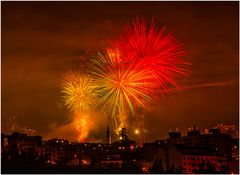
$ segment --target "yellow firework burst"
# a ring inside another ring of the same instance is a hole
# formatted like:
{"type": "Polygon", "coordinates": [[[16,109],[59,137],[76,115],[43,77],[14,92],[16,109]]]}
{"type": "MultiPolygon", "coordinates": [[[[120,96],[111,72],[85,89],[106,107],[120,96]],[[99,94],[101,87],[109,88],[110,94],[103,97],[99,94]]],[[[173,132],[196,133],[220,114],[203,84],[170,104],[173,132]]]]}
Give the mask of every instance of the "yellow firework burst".
{"type": "Polygon", "coordinates": [[[61,82],[62,86],[62,96],[65,100],[65,105],[73,112],[82,113],[88,111],[90,107],[94,104],[94,94],[92,80],[89,75],[78,73],[80,72],[75,71],[71,71],[71,72],[65,74],[61,82]]]}

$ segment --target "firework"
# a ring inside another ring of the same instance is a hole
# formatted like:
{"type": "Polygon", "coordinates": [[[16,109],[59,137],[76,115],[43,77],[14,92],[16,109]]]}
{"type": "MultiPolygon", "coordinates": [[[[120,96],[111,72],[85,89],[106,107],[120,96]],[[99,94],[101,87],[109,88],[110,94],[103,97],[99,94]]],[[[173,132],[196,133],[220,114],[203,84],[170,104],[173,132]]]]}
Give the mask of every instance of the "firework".
{"type": "Polygon", "coordinates": [[[79,73],[79,72],[75,71],[71,71],[64,76],[62,80],[62,84],[63,90],[62,88],[63,97],[65,100],[65,104],[73,113],[74,118],[73,119],[74,124],[76,129],[78,133],[78,139],[80,142],[84,142],[88,135],[90,128],[90,124],[91,122],[88,115],[91,107],[94,105],[94,90],[93,92],[94,87],[92,83],[92,80],[89,75],[79,73]]]}
{"type": "MultiPolygon", "coordinates": [[[[65,100],[65,105],[78,116],[75,119],[77,129],[80,133],[79,138],[81,140],[87,136],[90,118],[89,118],[86,111],[93,105],[110,114],[115,126],[116,134],[119,129],[127,127],[129,113],[135,120],[135,127],[138,128],[137,113],[138,108],[144,108],[156,97],[164,91],[167,91],[171,85],[179,87],[176,81],[178,77],[189,74],[186,67],[189,64],[183,60],[184,52],[179,44],[175,39],[171,33],[166,33],[164,28],[159,30],[153,21],[148,27],[144,19],[136,18],[133,24],[126,27],[126,35],[116,42],[112,47],[107,49],[101,48],[96,48],[86,51],[84,58],[89,57],[88,63],[84,65],[89,75],[72,72],[66,75],[63,80],[63,97],[65,100]]],[[[140,138],[141,132],[137,129],[137,134],[140,138]]]]}
{"type": "Polygon", "coordinates": [[[118,41],[118,46],[126,55],[125,59],[136,60],[141,61],[143,66],[148,68],[152,70],[152,76],[158,84],[158,87],[162,89],[167,90],[169,85],[173,85],[179,87],[175,79],[183,75],[189,75],[186,67],[189,64],[181,59],[184,55],[184,52],[181,47],[181,44],[178,43],[173,36],[172,33],[166,33],[164,28],[159,30],[153,20],[151,24],[148,27],[146,21],[142,18],[136,18],[133,25],[129,25],[125,28],[126,34],[123,38],[118,41]]]}
{"type": "Polygon", "coordinates": [[[81,142],[85,142],[85,140],[87,137],[89,133],[91,126],[91,120],[89,119],[89,115],[85,114],[76,114],[74,117],[74,124],[78,133],[78,137],[77,140],[81,142]]]}
{"type": "Polygon", "coordinates": [[[90,70],[90,74],[92,75],[95,86],[95,92],[97,97],[97,101],[96,105],[102,109],[102,110],[110,112],[115,122],[116,128],[121,127],[125,127],[128,113],[130,111],[133,117],[135,114],[135,109],[136,105],[144,106],[145,101],[151,101],[151,97],[149,95],[149,89],[154,86],[154,82],[152,81],[151,70],[147,69],[148,68],[142,69],[141,62],[129,61],[125,61],[122,57],[118,49],[107,49],[106,53],[103,54],[99,53],[96,57],[92,57],[89,64],[90,70]]]}
{"type": "Polygon", "coordinates": [[[15,116],[10,117],[12,116],[8,117],[7,120],[7,128],[9,132],[21,132],[29,135],[33,135],[36,134],[36,130],[35,129],[31,129],[31,128],[27,126],[23,126],[19,125],[15,116]]]}
{"type": "Polygon", "coordinates": [[[64,75],[62,82],[62,91],[63,95],[62,96],[65,100],[65,105],[73,112],[81,113],[87,111],[94,103],[94,93],[93,89],[92,80],[89,75],[84,74],[80,74],[80,73],[76,71],[72,71],[64,75]]]}

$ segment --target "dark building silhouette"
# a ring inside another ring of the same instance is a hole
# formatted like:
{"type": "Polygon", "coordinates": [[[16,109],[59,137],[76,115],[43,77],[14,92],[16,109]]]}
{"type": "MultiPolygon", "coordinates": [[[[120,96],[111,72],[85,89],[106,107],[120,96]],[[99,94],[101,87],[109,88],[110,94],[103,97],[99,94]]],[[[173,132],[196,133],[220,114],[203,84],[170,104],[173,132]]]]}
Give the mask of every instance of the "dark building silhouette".
{"type": "Polygon", "coordinates": [[[2,134],[2,147],[5,154],[4,157],[4,159],[20,159],[26,158],[26,160],[34,157],[36,153],[36,149],[37,147],[42,145],[42,137],[40,136],[27,136],[27,134],[17,133],[19,132],[15,132],[10,135],[6,135],[2,134]]]}
{"type": "Polygon", "coordinates": [[[88,143],[70,142],[66,140],[57,138],[45,141],[39,136],[29,136],[16,132],[9,135],[2,134],[2,153],[1,151],[2,167],[4,172],[24,170],[23,173],[30,173],[34,168],[30,170],[29,167],[35,167],[35,170],[44,170],[48,173],[49,168],[54,172],[65,167],[75,169],[79,174],[83,170],[91,170],[95,173],[109,170],[113,170],[117,173],[125,172],[126,173],[174,173],[236,173],[239,169],[239,150],[238,139],[231,138],[229,134],[223,133],[217,128],[210,128],[207,133],[203,134],[195,127],[188,131],[187,136],[182,136],[180,131],[176,130],[169,132],[169,138],[165,140],[159,140],[152,143],[146,143],[140,146],[135,141],[128,139],[126,127],[119,130],[119,140],[115,142],[111,143],[109,126],[107,124],[106,133],[106,143],[88,143]]]}
{"type": "Polygon", "coordinates": [[[170,131],[169,134],[169,138],[171,139],[180,138],[181,137],[181,133],[177,130],[173,131],[170,131]]]}
{"type": "Polygon", "coordinates": [[[173,145],[166,148],[159,148],[158,151],[157,157],[162,163],[163,169],[165,172],[174,173],[181,172],[185,174],[186,173],[195,173],[199,172],[200,166],[202,162],[210,162],[214,170],[211,171],[213,172],[209,172],[207,173],[221,172],[223,166],[224,167],[228,167],[228,161],[227,157],[220,155],[214,150],[212,150],[208,148],[204,148],[189,146],[179,144],[177,145],[173,145]]]}
{"type": "Polygon", "coordinates": [[[231,157],[231,139],[230,135],[225,133],[221,133],[219,129],[213,128],[209,129],[209,132],[206,134],[200,134],[200,130],[195,127],[194,127],[188,131],[187,136],[179,137],[179,134],[177,133],[169,133],[169,136],[171,136],[167,141],[169,145],[181,144],[189,146],[202,147],[213,149],[217,151],[218,153],[223,155],[229,158],[231,157]]]}
{"type": "Polygon", "coordinates": [[[197,126],[193,126],[192,129],[191,129],[187,132],[187,136],[199,136],[200,134],[200,130],[195,127],[197,126]]]}

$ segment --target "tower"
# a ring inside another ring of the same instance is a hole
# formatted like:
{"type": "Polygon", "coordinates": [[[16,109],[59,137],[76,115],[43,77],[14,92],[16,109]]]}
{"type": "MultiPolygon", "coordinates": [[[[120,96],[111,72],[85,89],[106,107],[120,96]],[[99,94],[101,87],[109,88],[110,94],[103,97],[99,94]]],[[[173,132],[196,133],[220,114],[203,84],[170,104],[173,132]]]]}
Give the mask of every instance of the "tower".
{"type": "Polygon", "coordinates": [[[109,125],[107,125],[106,138],[106,143],[109,144],[110,144],[111,140],[110,139],[110,134],[109,125]]]}

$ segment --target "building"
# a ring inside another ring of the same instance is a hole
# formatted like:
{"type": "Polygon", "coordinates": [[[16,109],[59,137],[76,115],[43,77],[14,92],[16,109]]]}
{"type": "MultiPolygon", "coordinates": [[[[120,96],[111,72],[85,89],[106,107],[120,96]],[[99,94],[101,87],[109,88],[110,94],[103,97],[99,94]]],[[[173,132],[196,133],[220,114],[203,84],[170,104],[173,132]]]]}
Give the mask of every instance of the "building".
{"type": "Polygon", "coordinates": [[[67,145],[69,145],[69,143],[67,140],[61,139],[50,139],[52,140],[45,141],[41,147],[38,147],[38,155],[46,157],[46,163],[55,164],[65,164],[67,161],[67,145]]]}
{"type": "Polygon", "coordinates": [[[131,168],[133,172],[152,173],[167,173],[171,174],[176,173],[236,173],[239,169],[239,150],[238,139],[232,139],[229,134],[224,133],[218,128],[212,128],[203,134],[195,127],[191,128],[186,135],[182,136],[180,130],[169,131],[169,138],[165,140],[159,140],[152,143],[146,143],[140,146],[134,141],[128,139],[126,129],[122,128],[119,133],[119,140],[110,144],[110,131],[107,125],[106,136],[106,143],[84,143],[74,142],[70,143],[66,140],[62,139],[53,139],[42,142],[41,136],[27,136],[26,134],[14,133],[10,135],[6,135],[2,134],[2,159],[13,160],[28,160],[28,164],[35,161],[49,167],[64,167],[66,164],[72,168],[91,168],[93,167],[101,169],[113,169],[130,171],[131,168]]]}
{"type": "Polygon", "coordinates": [[[121,159],[121,155],[117,154],[112,154],[114,155],[106,155],[106,157],[100,161],[100,167],[104,168],[102,169],[117,168],[121,168],[123,163],[123,160],[121,159]]]}
{"type": "Polygon", "coordinates": [[[161,161],[164,172],[175,173],[180,172],[185,174],[200,173],[206,172],[211,173],[218,172],[222,172],[224,167],[228,167],[228,160],[227,158],[223,156],[218,154],[215,150],[213,150],[206,148],[202,148],[183,145],[175,145],[165,148],[161,148],[158,150],[157,157],[161,161]],[[208,169],[207,165],[211,165],[212,169],[208,169]],[[203,166],[203,169],[201,169],[201,166],[203,166]]]}
{"type": "Polygon", "coordinates": [[[28,160],[33,159],[36,155],[37,146],[38,147],[42,145],[42,137],[40,136],[28,136],[27,134],[17,133],[19,132],[15,132],[10,135],[6,135],[2,134],[2,146],[4,153],[2,153],[5,157],[3,158],[12,159],[19,159],[19,158],[23,159],[25,156],[26,160],[28,160]]]}
{"type": "Polygon", "coordinates": [[[225,133],[221,133],[219,129],[217,128],[215,128],[209,129],[207,134],[200,134],[200,130],[195,127],[191,128],[190,128],[187,134],[187,136],[180,137],[180,134],[178,133],[169,133],[169,136],[171,136],[168,140],[167,138],[167,142],[169,146],[172,145],[181,144],[189,146],[202,147],[208,147],[217,151],[218,153],[227,157],[230,158],[232,153],[231,152],[231,144],[231,139],[230,135],[225,133]]]}
{"type": "Polygon", "coordinates": [[[236,125],[230,124],[219,124],[218,123],[217,128],[220,129],[221,133],[225,133],[231,135],[232,138],[237,139],[239,138],[239,129],[236,125]]]}

